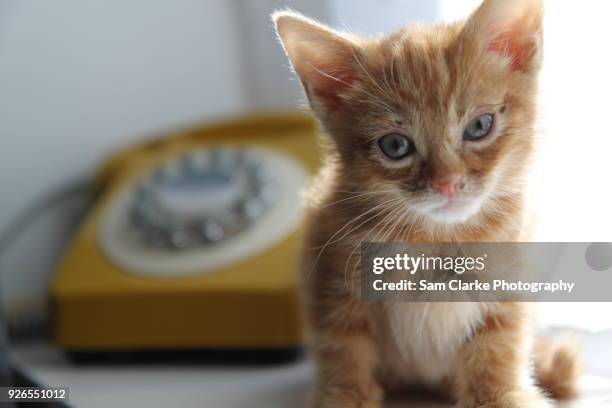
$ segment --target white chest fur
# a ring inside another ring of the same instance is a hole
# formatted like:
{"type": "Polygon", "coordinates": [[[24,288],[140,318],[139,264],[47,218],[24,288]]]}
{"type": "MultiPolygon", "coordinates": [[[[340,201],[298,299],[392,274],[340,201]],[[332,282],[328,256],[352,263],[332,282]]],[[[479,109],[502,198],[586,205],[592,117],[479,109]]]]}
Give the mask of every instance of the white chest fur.
{"type": "Polygon", "coordinates": [[[383,348],[383,360],[394,375],[399,375],[403,381],[423,383],[433,385],[452,373],[456,359],[456,354],[464,342],[470,337],[474,330],[482,321],[485,311],[486,305],[481,303],[412,303],[399,302],[386,305],[385,312],[387,323],[387,334],[383,348]]]}

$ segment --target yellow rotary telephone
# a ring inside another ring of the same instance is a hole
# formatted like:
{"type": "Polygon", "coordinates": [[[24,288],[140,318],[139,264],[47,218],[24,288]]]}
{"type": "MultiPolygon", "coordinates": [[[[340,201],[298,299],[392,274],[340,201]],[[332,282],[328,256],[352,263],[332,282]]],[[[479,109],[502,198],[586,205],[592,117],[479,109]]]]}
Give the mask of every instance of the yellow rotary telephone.
{"type": "Polygon", "coordinates": [[[141,146],[126,149],[107,162],[98,175],[99,199],[81,226],[60,265],[51,289],[53,339],[61,348],[75,352],[128,350],[189,349],[266,349],[298,347],[302,344],[302,336],[297,289],[297,254],[300,238],[301,209],[299,195],[318,166],[320,153],[317,142],[317,127],[311,118],[298,114],[280,114],[245,118],[175,133],[141,146]]]}

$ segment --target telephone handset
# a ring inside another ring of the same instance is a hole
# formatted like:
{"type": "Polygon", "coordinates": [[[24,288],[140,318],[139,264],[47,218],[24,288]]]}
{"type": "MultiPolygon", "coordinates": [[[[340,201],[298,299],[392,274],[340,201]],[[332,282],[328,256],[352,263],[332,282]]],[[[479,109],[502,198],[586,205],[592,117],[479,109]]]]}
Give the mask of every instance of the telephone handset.
{"type": "Polygon", "coordinates": [[[297,258],[302,210],[299,195],[318,166],[317,127],[309,117],[295,114],[253,117],[184,131],[142,146],[123,150],[103,167],[98,178],[100,199],[84,222],[61,263],[52,288],[53,336],[58,345],[70,351],[141,349],[228,348],[291,348],[301,345],[302,336],[297,295],[297,258]]]}

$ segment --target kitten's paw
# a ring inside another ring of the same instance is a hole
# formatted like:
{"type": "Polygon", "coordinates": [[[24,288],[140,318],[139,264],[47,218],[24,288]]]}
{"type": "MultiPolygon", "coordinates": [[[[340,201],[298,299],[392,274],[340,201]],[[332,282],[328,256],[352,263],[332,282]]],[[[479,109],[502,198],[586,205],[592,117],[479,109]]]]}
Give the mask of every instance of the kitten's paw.
{"type": "Polygon", "coordinates": [[[502,398],[499,408],[553,408],[553,404],[551,401],[535,391],[517,391],[508,394],[502,398]]]}
{"type": "Polygon", "coordinates": [[[553,408],[554,404],[549,400],[536,392],[526,391],[516,391],[504,395],[488,403],[460,403],[457,408],[553,408]]]}
{"type": "Polygon", "coordinates": [[[383,397],[382,389],[378,385],[373,385],[368,393],[368,397],[364,398],[363,393],[356,389],[330,388],[318,393],[318,395],[315,399],[314,408],[382,408],[381,402],[383,397]]]}

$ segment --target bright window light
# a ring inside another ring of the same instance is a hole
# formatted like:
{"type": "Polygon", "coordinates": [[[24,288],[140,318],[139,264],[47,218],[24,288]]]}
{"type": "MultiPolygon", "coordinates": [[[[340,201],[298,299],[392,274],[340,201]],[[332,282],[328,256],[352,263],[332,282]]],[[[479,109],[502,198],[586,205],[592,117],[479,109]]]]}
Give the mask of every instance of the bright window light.
{"type": "MultiPolygon", "coordinates": [[[[612,115],[609,102],[612,98],[612,57],[609,40],[612,36],[612,25],[609,17],[612,13],[612,3],[598,0],[546,0],[545,5],[545,52],[541,83],[539,146],[531,173],[530,199],[536,220],[534,240],[570,242],[575,241],[612,241],[612,130],[609,119],[612,115]]],[[[596,331],[612,328],[612,303],[572,304],[544,304],[540,307],[543,324],[557,326],[571,326],[596,331]]],[[[440,0],[440,14],[445,21],[453,21],[465,17],[480,4],[481,0],[440,0]]]]}

